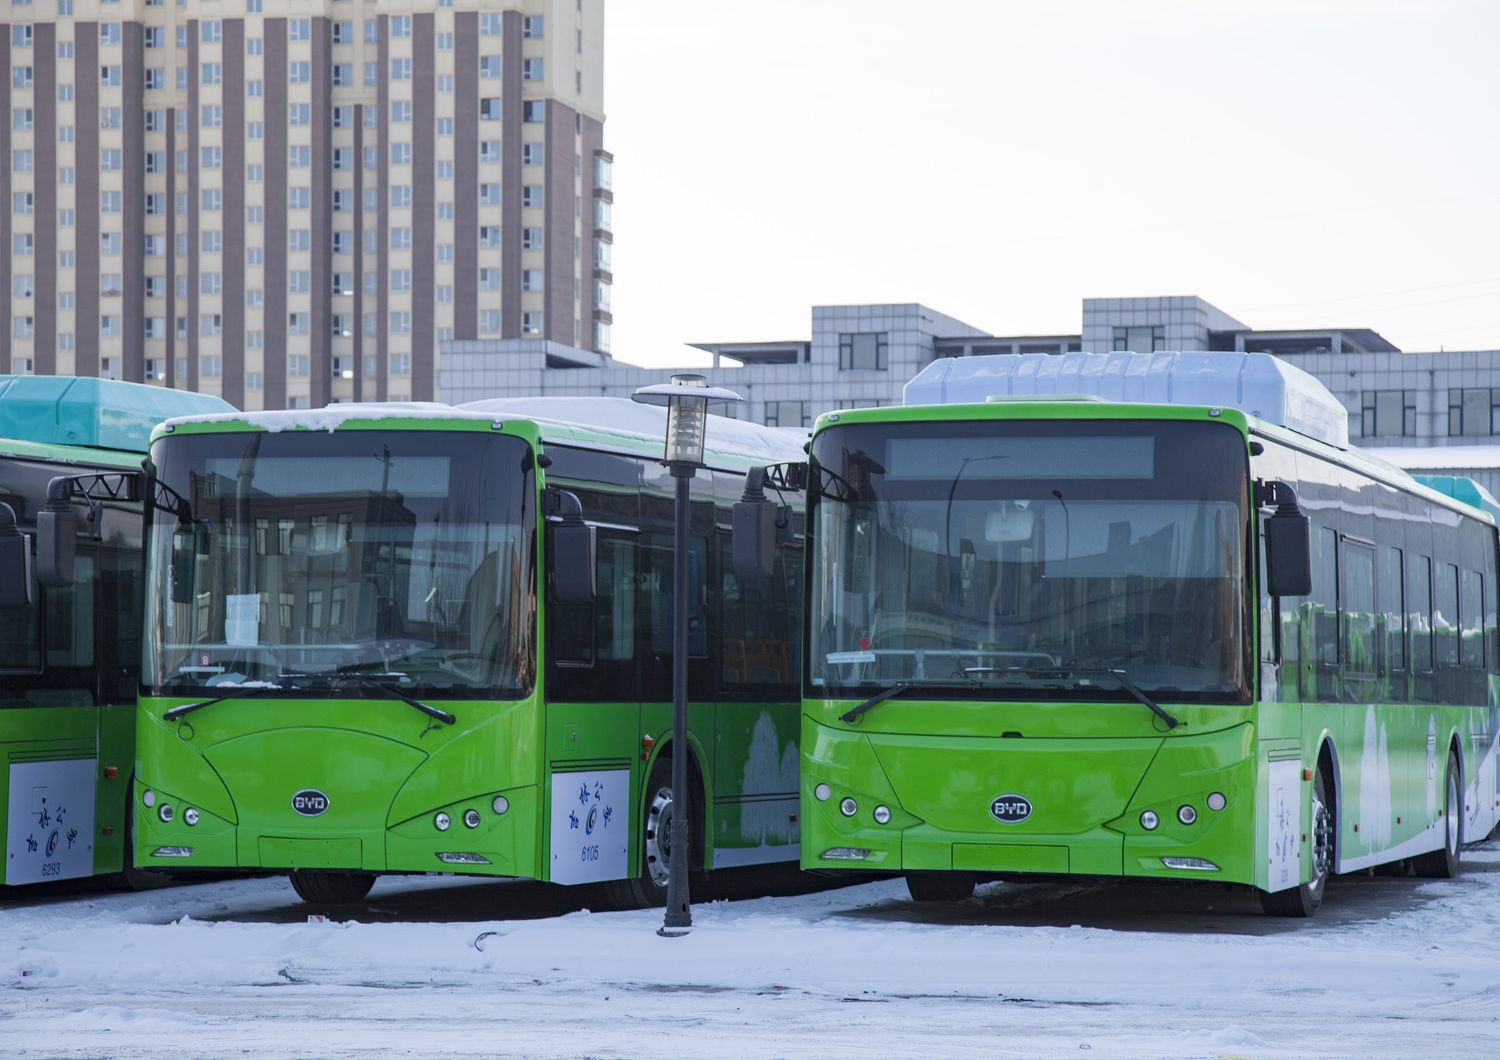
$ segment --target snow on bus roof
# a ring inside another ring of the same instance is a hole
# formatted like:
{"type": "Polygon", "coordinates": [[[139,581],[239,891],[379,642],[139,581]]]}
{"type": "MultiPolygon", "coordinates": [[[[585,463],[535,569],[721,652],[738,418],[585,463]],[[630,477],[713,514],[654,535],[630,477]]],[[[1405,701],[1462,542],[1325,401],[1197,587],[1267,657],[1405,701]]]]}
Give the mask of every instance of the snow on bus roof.
{"type": "MultiPolygon", "coordinates": [[[[286,410],[187,416],[167,420],[168,426],[202,423],[242,422],[270,433],[292,430],[333,432],[349,421],[385,419],[476,420],[491,421],[499,417],[522,418],[539,424],[544,440],[573,440],[573,431],[600,432],[659,446],[665,438],[666,410],[620,398],[582,396],[487,399],[454,406],[439,402],[392,402],[338,403],[314,410],[286,410]]],[[[708,417],[706,448],[781,461],[802,460],[806,431],[768,427],[719,416],[708,417]]]]}
{"type": "Polygon", "coordinates": [[[1297,367],[1270,354],[1198,351],[1160,351],[1148,354],[1124,353],[1009,354],[939,359],[926,367],[904,387],[906,405],[981,403],[993,398],[1047,396],[1092,396],[1115,402],[1230,407],[1345,450],[1349,447],[1346,409],[1319,380],[1297,367]]]}
{"type": "MultiPolygon", "coordinates": [[[[666,408],[615,397],[532,397],[522,398],[487,399],[467,403],[457,408],[495,414],[518,415],[538,423],[546,437],[546,426],[557,426],[622,435],[656,444],[664,443],[666,428],[666,408]]],[[[801,461],[805,455],[802,447],[809,436],[806,430],[771,427],[711,414],[707,419],[706,448],[749,455],[762,455],[780,461],[801,461]]]]}

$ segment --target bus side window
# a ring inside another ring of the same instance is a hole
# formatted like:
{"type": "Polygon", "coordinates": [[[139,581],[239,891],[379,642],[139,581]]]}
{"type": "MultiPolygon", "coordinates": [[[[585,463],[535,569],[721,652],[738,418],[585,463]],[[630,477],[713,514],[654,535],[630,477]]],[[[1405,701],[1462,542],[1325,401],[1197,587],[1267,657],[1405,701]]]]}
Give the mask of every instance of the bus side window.
{"type": "Polygon", "coordinates": [[[1341,616],[1344,634],[1344,670],[1347,675],[1373,676],[1375,672],[1375,605],[1374,550],[1368,545],[1345,539],[1340,567],[1342,575],[1341,616]]]}
{"type": "Polygon", "coordinates": [[[1433,668],[1433,653],[1431,599],[1431,559],[1425,555],[1414,556],[1407,570],[1407,600],[1411,669],[1414,674],[1429,674],[1433,668]]]}
{"type": "MultiPolygon", "coordinates": [[[[1389,677],[1404,675],[1406,668],[1405,611],[1403,599],[1403,552],[1399,547],[1381,546],[1377,581],[1377,607],[1381,617],[1381,666],[1383,674],[1389,677]]],[[[1392,680],[1392,694],[1405,699],[1404,685],[1397,687],[1400,682],[1392,680]]]]}
{"type": "Polygon", "coordinates": [[[1458,645],[1459,635],[1458,612],[1458,567],[1453,564],[1440,562],[1438,566],[1434,594],[1433,626],[1436,639],[1436,666],[1440,670],[1457,668],[1459,661],[1458,645]]]}
{"type": "Polygon", "coordinates": [[[1464,569],[1460,571],[1458,618],[1460,627],[1460,662],[1463,668],[1469,670],[1483,670],[1486,665],[1483,618],[1484,581],[1482,575],[1472,570],[1464,569]]]}
{"type": "Polygon", "coordinates": [[[1332,528],[1313,526],[1312,550],[1313,554],[1312,590],[1305,608],[1310,661],[1313,665],[1313,686],[1307,698],[1323,701],[1337,700],[1336,673],[1340,660],[1340,645],[1338,588],[1339,584],[1337,533],[1332,528]]]}

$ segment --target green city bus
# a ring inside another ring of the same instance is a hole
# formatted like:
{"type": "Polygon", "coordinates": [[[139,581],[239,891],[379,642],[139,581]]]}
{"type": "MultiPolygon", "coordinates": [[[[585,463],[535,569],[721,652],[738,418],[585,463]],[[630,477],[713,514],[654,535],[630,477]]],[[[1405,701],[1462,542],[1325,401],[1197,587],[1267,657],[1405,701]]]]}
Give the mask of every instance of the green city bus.
{"type": "MultiPolygon", "coordinates": [[[[137,860],[156,869],[286,870],[301,897],[321,904],[359,901],[379,874],[460,873],[604,886],[605,900],[633,906],[664,900],[670,812],[673,481],[662,464],[665,411],[613,398],[541,398],[468,404],[336,405],[324,410],[194,418],[161,426],[150,447],[156,499],[148,521],[146,646],[138,726],[140,789],[134,804],[137,860]]],[[[774,546],[776,577],[742,584],[731,569],[730,513],[751,466],[802,458],[806,434],[711,417],[704,468],[693,481],[690,520],[689,738],[693,863],[698,870],[796,860],[801,574],[800,520],[787,519],[774,546]]]]}
{"type": "Polygon", "coordinates": [[[1491,516],[1348,446],[1346,412],[1311,376],[1263,354],[1119,353],[980,357],[938,361],[906,386],[906,406],[824,414],[815,425],[808,464],[806,662],[801,741],[802,867],[904,873],[915,899],[957,900],[983,879],[1048,876],[1217,881],[1256,888],[1268,913],[1307,917],[1318,910],[1329,875],[1406,862],[1422,875],[1454,875],[1464,843],[1484,838],[1497,824],[1497,536],[1491,516]]]}
{"type": "Polygon", "coordinates": [[[132,769],[141,618],[142,461],[151,428],[169,416],[231,409],[217,398],[136,384],[91,378],[0,376],[0,836],[5,855],[4,884],[21,885],[129,870],[125,814],[132,769]],[[64,531],[74,555],[72,584],[57,583],[34,560],[38,525],[52,522],[64,531]]]}

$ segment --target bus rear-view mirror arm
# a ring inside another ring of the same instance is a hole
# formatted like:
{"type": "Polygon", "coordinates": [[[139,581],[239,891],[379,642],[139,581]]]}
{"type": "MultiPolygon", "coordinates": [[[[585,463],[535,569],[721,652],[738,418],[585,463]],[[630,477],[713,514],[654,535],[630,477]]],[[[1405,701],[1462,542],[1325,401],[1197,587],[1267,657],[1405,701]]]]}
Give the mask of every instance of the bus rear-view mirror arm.
{"type": "Polygon", "coordinates": [[[1266,560],[1266,589],[1269,595],[1276,598],[1306,596],[1312,592],[1310,519],[1301,511],[1294,489],[1282,480],[1257,482],[1257,502],[1259,506],[1275,505],[1275,512],[1264,520],[1266,560]]]}
{"type": "Polygon", "coordinates": [[[31,603],[30,555],[25,537],[20,532],[14,509],[8,503],[0,502],[0,608],[25,606],[31,603]]]}
{"type": "Polygon", "coordinates": [[[563,603],[592,603],[596,597],[596,529],[584,521],[580,499],[570,491],[550,488],[547,492],[547,513],[560,515],[560,521],[552,525],[552,579],[554,598],[563,603]]]}

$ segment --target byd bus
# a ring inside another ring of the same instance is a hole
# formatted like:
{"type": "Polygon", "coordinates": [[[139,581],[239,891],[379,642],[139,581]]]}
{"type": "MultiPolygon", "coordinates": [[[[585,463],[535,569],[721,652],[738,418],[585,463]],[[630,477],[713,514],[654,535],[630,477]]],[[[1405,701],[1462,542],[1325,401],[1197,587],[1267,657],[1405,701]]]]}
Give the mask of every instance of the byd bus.
{"type": "MultiPolygon", "coordinates": [[[[1345,410],[1315,379],[1264,354],[1124,353],[977,357],[937,361],[906,386],[906,407],[827,413],[816,422],[807,469],[808,584],[801,748],[802,867],[904,873],[916,899],[959,899],[985,878],[1033,875],[1213,880],[1256,887],[1268,913],[1308,917],[1318,910],[1329,875],[1408,860],[1424,876],[1456,874],[1463,843],[1484,838],[1497,824],[1497,537],[1492,517],[1348,446],[1345,410]]],[[[736,512],[747,556],[754,558],[758,516],[749,504],[736,512]]]]}
{"type": "Polygon", "coordinates": [[[690,754],[694,865],[701,869],[796,860],[800,533],[790,522],[774,545],[776,577],[743,584],[730,568],[730,511],[750,466],[801,458],[805,435],[710,417],[705,468],[691,483],[689,748],[670,745],[673,482],[661,465],[665,412],[614,398],[482,402],[458,408],[433,404],[332,406],[325,410],[197,417],[169,421],[152,438],[144,667],[137,734],[140,781],[133,805],[138,863],[175,872],[222,868],[287,871],[304,900],[329,903],[359,901],[379,874],[446,872],[608,885],[611,899],[625,906],[665,900],[671,755],[690,754]]]}
{"type": "Polygon", "coordinates": [[[141,579],[142,461],[151,428],[169,416],[232,409],[218,398],[144,385],[92,378],[0,376],[0,847],[5,851],[4,884],[21,885],[126,871],[128,883],[151,882],[129,866],[126,808],[134,761],[135,706],[143,600],[141,579]],[[55,530],[57,542],[73,556],[71,581],[58,578],[56,566],[37,562],[38,528],[55,530]]]}

